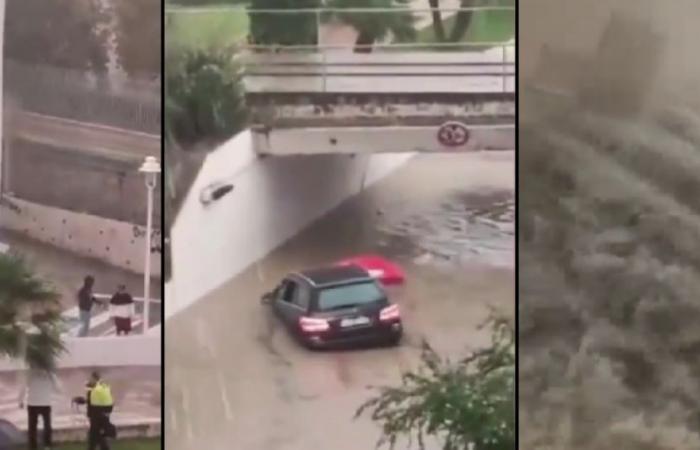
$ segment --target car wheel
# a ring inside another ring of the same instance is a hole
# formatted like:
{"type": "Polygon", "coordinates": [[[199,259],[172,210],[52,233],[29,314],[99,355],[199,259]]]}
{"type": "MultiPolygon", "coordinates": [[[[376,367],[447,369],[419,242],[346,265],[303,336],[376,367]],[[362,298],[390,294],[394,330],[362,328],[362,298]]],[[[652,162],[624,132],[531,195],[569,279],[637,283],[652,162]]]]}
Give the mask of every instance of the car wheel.
{"type": "Polygon", "coordinates": [[[403,336],[402,334],[398,334],[400,335],[392,336],[393,337],[389,338],[388,345],[392,347],[395,347],[400,345],[403,336]]]}

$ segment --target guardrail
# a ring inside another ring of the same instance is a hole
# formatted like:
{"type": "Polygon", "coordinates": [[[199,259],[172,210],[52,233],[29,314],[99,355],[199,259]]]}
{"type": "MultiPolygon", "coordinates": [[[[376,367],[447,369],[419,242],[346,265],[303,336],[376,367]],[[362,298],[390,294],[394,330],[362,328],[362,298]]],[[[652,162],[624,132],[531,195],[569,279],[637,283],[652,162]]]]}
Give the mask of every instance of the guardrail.
{"type": "MultiPolygon", "coordinates": [[[[434,42],[425,42],[426,36],[421,37],[418,33],[429,28],[437,13],[444,20],[461,12],[510,12],[515,22],[515,5],[493,4],[467,7],[438,8],[401,6],[380,8],[359,7],[355,8],[323,7],[319,8],[255,9],[239,5],[225,5],[194,7],[166,6],[165,13],[175,15],[223,14],[228,12],[247,16],[239,21],[240,29],[230,31],[241,39],[233,49],[243,70],[249,92],[357,92],[367,87],[372,92],[382,92],[382,87],[372,89],[373,84],[392,87],[391,78],[397,78],[397,83],[415,87],[409,91],[421,92],[420,85],[435,86],[441,83],[474,85],[477,92],[515,92],[515,42],[443,42],[436,38],[434,42]],[[352,30],[352,24],[375,18],[381,16],[403,15],[401,28],[413,27],[416,34],[415,39],[403,34],[394,36],[390,32],[370,43],[359,43],[356,36],[342,32],[341,44],[325,42],[328,35],[322,27],[331,24],[347,25],[352,30]],[[254,43],[252,35],[244,36],[248,31],[246,21],[255,21],[258,16],[274,16],[272,23],[287,24],[294,19],[302,21],[294,26],[303,26],[298,35],[281,33],[278,37],[254,43]],[[453,50],[453,60],[448,62],[431,62],[431,58],[446,50],[453,50]],[[338,62],[338,54],[350,49],[345,61],[338,62]],[[479,61],[467,55],[481,56],[485,61],[479,61]],[[289,61],[289,54],[297,58],[295,62],[289,61]],[[274,80],[284,76],[283,84],[274,80]],[[373,60],[363,62],[363,56],[373,60]]],[[[447,36],[456,40],[460,37],[447,36]]]]}
{"type": "Polygon", "coordinates": [[[435,44],[381,44],[376,46],[376,51],[369,53],[336,52],[348,46],[331,45],[323,46],[286,46],[283,52],[259,52],[252,49],[266,49],[271,50],[271,46],[247,46],[248,51],[239,55],[237,61],[241,67],[241,74],[249,92],[287,92],[302,91],[328,93],[365,91],[376,92],[396,92],[469,91],[471,86],[477,92],[507,93],[515,92],[515,44],[498,42],[477,44],[447,43],[440,45],[446,47],[480,48],[480,51],[456,52],[381,51],[385,49],[431,47],[435,44]],[[275,80],[284,79],[282,83],[275,80]]]}
{"type": "Polygon", "coordinates": [[[264,8],[249,8],[242,5],[224,5],[202,6],[190,7],[192,6],[179,6],[166,4],[164,11],[167,14],[196,14],[217,13],[235,11],[244,11],[248,14],[313,14],[323,18],[323,14],[342,12],[351,13],[431,13],[435,11],[455,13],[461,11],[493,11],[498,10],[515,12],[515,6],[491,5],[487,5],[467,7],[449,7],[427,8],[423,7],[419,8],[405,7],[373,8],[361,7],[347,8],[333,7],[311,8],[290,8],[286,9],[264,8]]]}
{"type": "MultiPolygon", "coordinates": [[[[103,294],[97,293],[92,295],[99,300],[107,300],[111,299],[112,295],[108,294],[103,294]]],[[[152,303],[160,304],[163,301],[161,299],[153,298],[152,298],[148,300],[152,303]]],[[[145,297],[133,297],[134,302],[139,302],[141,303],[145,301],[145,297]]]]}
{"type": "MultiPolygon", "coordinates": [[[[82,326],[78,323],[79,319],[79,311],[77,306],[63,312],[62,316],[69,326],[64,334],[67,336],[77,336],[79,328],[82,326]]],[[[98,310],[98,313],[93,315],[91,322],[91,329],[100,327],[108,323],[112,317],[109,313],[109,309],[98,310]]],[[[93,295],[96,299],[106,301],[110,300],[113,295],[97,293],[93,295]]],[[[137,314],[133,328],[135,330],[140,330],[142,322],[142,316],[137,314]]],[[[142,297],[133,297],[135,303],[144,303],[145,299],[142,297]]],[[[162,299],[149,299],[150,303],[157,304],[162,304],[162,299]]],[[[150,329],[160,325],[154,325],[148,328],[150,329]]],[[[112,334],[109,331],[107,335],[112,334]]]]}

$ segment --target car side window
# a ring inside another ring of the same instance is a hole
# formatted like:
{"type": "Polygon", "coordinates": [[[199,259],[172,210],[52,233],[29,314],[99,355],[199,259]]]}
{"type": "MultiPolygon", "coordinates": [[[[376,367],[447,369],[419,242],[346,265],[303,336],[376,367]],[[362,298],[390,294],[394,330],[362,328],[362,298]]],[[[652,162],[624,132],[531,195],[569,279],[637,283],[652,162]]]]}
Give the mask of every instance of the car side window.
{"type": "Polygon", "coordinates": [[[297,287],[293,300],[294,304],[305,310],[307,310],[309,306],[310,299],[311,293],[309,286],[302,284],[297,287]]]}
{"type": "Polygon", "coordinates": [[[293,303],[296,295],[296,291],[298,290],[298,285],[294,282],[290,280],[285,280],[281,287],[281,301],[288,303],[293,303]]]}

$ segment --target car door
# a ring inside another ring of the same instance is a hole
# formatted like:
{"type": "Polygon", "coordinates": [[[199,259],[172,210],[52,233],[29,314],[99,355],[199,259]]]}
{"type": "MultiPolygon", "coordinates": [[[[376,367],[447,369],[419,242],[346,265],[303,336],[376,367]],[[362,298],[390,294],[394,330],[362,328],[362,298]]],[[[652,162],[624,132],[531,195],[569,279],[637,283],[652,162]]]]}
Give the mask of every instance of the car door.
{"type": "Polygon", "coordinates": [[[301,300],[302,292],[302,285],[295,279],[290,278],[283,281],[278,297],[276,301],[278,314],[288,328],[295,328],[300,318],[306,311],[302,306],[301,300]]]}

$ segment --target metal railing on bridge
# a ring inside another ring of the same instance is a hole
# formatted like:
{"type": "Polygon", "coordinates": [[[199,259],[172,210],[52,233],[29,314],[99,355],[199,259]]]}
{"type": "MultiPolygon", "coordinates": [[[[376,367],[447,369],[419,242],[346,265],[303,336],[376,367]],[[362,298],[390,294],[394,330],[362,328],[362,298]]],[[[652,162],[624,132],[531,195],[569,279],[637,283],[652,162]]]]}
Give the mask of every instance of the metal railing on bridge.
{"type": "Polygon", "coordinates": [[[378,44],[372,53],[343,52],[348,46],[335,45],[315,46],[315,53],[304,52],[310,46],[287,46],[284,53],[264,53],[254,52],[243,54],[239,57],[247,90],[253,93],[277,92],[342,93],[423,93],[446,92],[515,93],[515,75],[514,44],[491,43],[477,44],[454,44],[444,43],[441,48],[469,48],[464,52],[416,51],[417,47],[431,50],[437,44],[378,44]],[[396,49],[407,49],[400,53],[396,49]]]}
{"type": "Polygon", "coordinates": [[[231,48],[240,64],[248,93],[413,93],[448,92],[515,93],[515,40],[488,42],[466,36],[431,37],[434,14],[444,14],[445,23],[462,11],[473,15],[484,13],[509,15],[505,19],[515,21],[515,6],[486,5],[460,8],[413,8],[409,7],[377,8],[250,9],[245,7],[217,6],[190,8],[166,7],[166,15],[242,14],[237,20],[242,30],[227,30],[232,34],[241,35],[231,48]],[[294,20],[306,25],[306,33],[302,30],[273,38],[248,31],[248,23],[255,21],[255,16],[270,16],[283,25],[294,20]],[[368,43],[362,43],[355,24],[364,20],[375,20],[377,15],[386,17],[402,15],[403,26],[388,26],[385,35],[368,43]],[[454,38],[458,42],[444,42],[454,38]],[[406,26],[414,30],[407,33],[406,26]]]}

